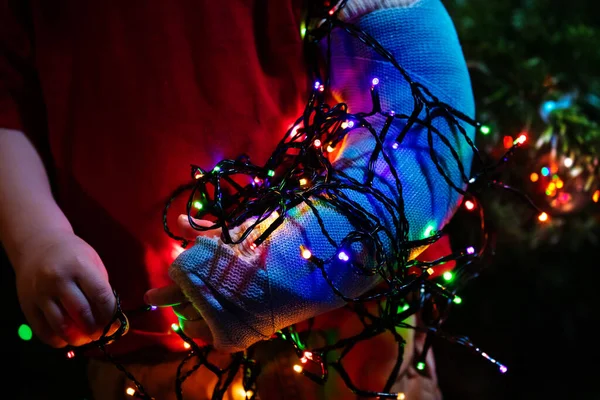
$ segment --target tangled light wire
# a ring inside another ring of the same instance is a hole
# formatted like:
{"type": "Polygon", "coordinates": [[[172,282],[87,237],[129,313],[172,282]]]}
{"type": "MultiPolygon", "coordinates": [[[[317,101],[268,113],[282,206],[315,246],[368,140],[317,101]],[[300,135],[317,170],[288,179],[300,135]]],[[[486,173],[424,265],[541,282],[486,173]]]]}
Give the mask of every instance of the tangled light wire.
{"type": "MultiPolygon", "coordinates": [[[[220,228],[224,244],[241,244],[261,224],[268,223],[268,227],[252,242],[251,249],[260,246],[284,221],[289,210],[301,204],[307,205],[318,221],[324,238],[337,249],[336,256],[357,273],[366,276],[380,275],[381,286],[359,297],[348,296],[339,289],[328,275],[326,267],[333,259],[323,259],[302,245],[298,254],[318,268],[333,292],[346,302],[346,307],[357,314],[363,329],[357,334],[317,348],[308,348],[306,339],[311,331],[299,332],[293,324],[279,331],[269,340],[283,340],[291,345],[300,359],[293,370],[322,385],[328,380],[330,368],[336,371],[349,389],[360,397],[405,399],[404,392],[390,392],[403,361],[404,338],[398,333],[398,328],[420,329],[426,333],[425,346],[414,362],[418,372],[427,369],[425,359],[435,336],[463,346],[494,364],[504,374],[508,368],[474,345],[467,337],[446,335],[440,328],[453,305],[462,301],[455,293],[478,273],[471,266],[489,250],[489,232],[484,223],[483,207],[478,207],[480,238],[477,249],[471,246],[431,261],[408,260],[411,250],[432,244],[445,234],[445,228],[417,240],[409,240],[409,224],[405,214],[402,185],[389,153],[399,147],[412,127],[421,126],[426,132],[430,158],[448,186],[468,199],[473,199],[483,189],[495,186],[517,192],[503,183],[488,179],[490,173],[503,165],[526,138],[520,137],[496,164],[487,166],[461,123],[479,127],[479,123],[440,100],[421,83],[412,80],[409,74],[379,42],[362,30],[336,17],[347,1],[343,0],[332,6],[312,8],[306,22],[320,21],[319,25],[306,33],[307,56],[314,85],[303,114],[285,134],[264,166],[254,165],[245,155],[233,160],[222,160],[209,171],[192,165],[192,180],[176,189],[164,208],[163,219],[165,232],[186,247],[187,240],[172,233],[167,224],[167,213],[173,201],[188,192],[187,212],[191,226],[200,232],[220,228]],[[382,110],[379,92],[379,78],[373,78],[371,89],[372,108],[369,112],[349,113],[347,105],[342,103],[331,106],[325,101],[330,76],[321,77],[316,55],[318,41],[327,40],[325,71],[331,68],[331,30],[341,28],[391,63],[409,86],[415,104],[410,114],[398,114],[382,110]],[[343,364],[344,359],[357,343],[385,333],[392,334],[398,346],[398,357],[381,391],[366,390],[356,386],[343,364]],[[328,156],[355,129],[368,130],[375,142],[365,180],[360,181],[333,167],[328,156]],[[458,154],[449,141],[432,123],[440,117],[465,140],[481,166],[480,171],[468,176],[458,154]],[[354,228],[339,244],[331,237],[314,204],[315,200],[326,202],[347,218],[354,228]],[[375,161],[387,163],[398,198],[394,199],[372,186],[375,161]],[[392,226],[383,226],[378,217],[345,195],[349,190],[367,195],[392,217],[392,226]],[[447,148],[457,165],[465,190],[454,183],[440,162],[434,148],[434,138],[447,148]],[[434,267],[452,260],[457,261],[452,284],[446,287],[431,277],[434,267]],[[346,250],[356,242],[369,248],[371,264],[365,265],[351,260],[346,250]],[[411,326],[404,321],[418,311],[434,309],[424,327],[411,326]],[[403,127],[389,148],[384,144],[393,121],[403,121],[403,127]],[[229,232],[251,219],[255,221],[234,238],[229,232]],[[375,116],[384,117],[383,128],[377,130],[370,121],[375,116]],[[193,218],[213,219],[213,226],[199,226],[193,218]]],[[[187,344],[190,350],[177,368],[176,393],[178,399],[183,399],[183,383],[202,366],[218,377],[211,399],[222,399],[237,374],[242,370],[242,384],[247,400],[257,397],[256,381],[261,368],[253,356],[253,347],[231,355],[231,363],[224,369],[208,361],[212,346],[200,346],[174,324],[173,329],[187,344]]],[[[129,324],[117,300],[117,312],[113,321],[120,320],[120,330],[109,336],[105,335],[91,345],[99,347],[106,355],[134,384],[127,393],[136,398],[153,399],[138,380],[110,356],[105,345],[123,336],[129,324]]],[[[539,211],[522,193],[516,192],[534,208],[539,211]]]]}

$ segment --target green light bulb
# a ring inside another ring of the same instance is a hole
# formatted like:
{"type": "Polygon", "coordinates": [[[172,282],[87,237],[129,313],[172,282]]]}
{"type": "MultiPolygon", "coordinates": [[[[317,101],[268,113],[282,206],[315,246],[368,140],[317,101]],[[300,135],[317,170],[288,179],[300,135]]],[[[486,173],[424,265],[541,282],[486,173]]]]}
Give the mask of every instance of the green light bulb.
{"type": "Polygon", "coordinates": [[[24,324],[23,324],[19,326],[18,331],[18,335],[22,340],[27,341],[31,340],[33,336],[32,330],[31,329],[28,325],[24,324]]]}
{"type": "Polygon", "coordinates": [[[425,369],[426,365],[424,361],[423,363],[422,361],[417,363],[416,368],[421,371],[425,369]]]}
{"type": "Polygon", "coordinates": [[[428,225],[425,230],[424,233],[424,238],[430,237],[434,233],[434,229],[435,229],[433,225],[428,225]]]}
{"type": "Polygon", "coordinates": [[[444,280],[449,282],[449,281],[453,280],[454,277],[452,272],[448,271],[447,271],[443,273],[443,278],[444,280]]]}
{"type": "Polygon", "coordinates": [[[199,201],[195,201],[193,204],[193,205],[196,209],[201,210],[203,207],[202,203],[199,201]]]}
{"type": "Polygon", "coordinates": [[[482,125],[484,126],[481,126],[480,131],[483,135],[488,135],[491,131],[490,127],[486,125],[482,125]]]}
{"type": "Polygon", "coordinates": [[[458,296],[455,296],[453,300],[454,303],[456,304],[460,304],[462,303],[462,299],[458,296]]]}
{"type": "Polygon", "coordinates": [[[397,313],[398,314],[399,314],[409,309],[410,307],[408,303],[405,304],[401,306],[398,306],[397,313]]]}

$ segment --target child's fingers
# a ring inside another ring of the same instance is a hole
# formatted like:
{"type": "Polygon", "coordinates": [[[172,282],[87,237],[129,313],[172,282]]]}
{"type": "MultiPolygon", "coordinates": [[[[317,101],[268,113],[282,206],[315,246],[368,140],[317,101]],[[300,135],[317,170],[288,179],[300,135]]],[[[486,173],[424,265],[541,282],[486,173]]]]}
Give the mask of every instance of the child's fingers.
{"type": "Polygon", "coordinates": [[[91,307],[85,295],[74,282],[68,282],[62,290],[61,303],[71,319],[75,322],[80,329],[95,339],[97,339],[103,328],[102,326],[97,326],[91,307]]]}
{"type": "Polygon", "coordinates": [[[150,305],[158,306],[162,307],[167,306],[172,306],[187,302],[189,302],[182,292],[178,285],[172,283],[171,285],[159,288],[154,288],[147,291],[144,297],[145,302],[150,305]]]}
{"type": "Polygon", "coordinates": [[[185,334],[189,337],[194,339],[198,339],[203,342],[207,345],[213,343],[212,334],[207,324],[204,320],[191,321],[180,319],[179,322],[181,328],[185,334]]]}
{"type": "Polygon", "coordinates": [[[23,311],[27,320],[36,336],[43,342],[55,348],[63,348],[69,344],[57,335],[46,320],[43,312],[38,308],[32,305],[31,309],[24,308],[23,311]]]}
{"type": "Polygon", "coordinates": [[[44,315],[46,320],[56,335],[69,344],[69,345],[77,347],[91,342],[91,339],[82,333],[76,326],[74,322],[61,307],[61,306],[52,300],[48,300],[39,305],[44,315]]]}
{"type": "Polygon", "coordinates": [[[190,302],[185,302],[180,304],[172,306],[172,308],[176,315],[181,319],[189,321],[197,321],[202,319],[202,316],[190,302]]]}
{"type": "MultiPolygon", "coordinates": [[[[194,229],[190,224],[188,216],[184,214],[180,214],[177,220],[177,227],[181,236],[188,240],[192,241],[198,236],[206,236],[210,237],[215,236],[219,236],[221,232],[221,228],[212,229],[204,231],[194,229]]],[[[193,223],[197,226],[204,227],[211,227],[214,223],[210,221],[205,220],[201,220],[192,218],[193,223]]]]}

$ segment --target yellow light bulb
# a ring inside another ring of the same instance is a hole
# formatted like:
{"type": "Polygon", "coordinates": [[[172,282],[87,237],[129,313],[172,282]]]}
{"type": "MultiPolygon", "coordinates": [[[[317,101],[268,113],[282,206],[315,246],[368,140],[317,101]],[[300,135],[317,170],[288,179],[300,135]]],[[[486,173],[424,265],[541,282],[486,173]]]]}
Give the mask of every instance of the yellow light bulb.
{"type": "Polygon", "coordinates": [[[530,176],[530,180],[533,182],[537,182],[539,179],[539,175],[537,173],[533,172],[530,176]]]}
{"type": "Polygon", "coordinates": [[[293,370],[298,373],[301,373],[303,370],[302,366],[301,366],[297,364],[293,366],[293,370]]]}
{"type": "Polygon", "coordinates": [[[300,245],[301,255],[303,258],[308,260],[309,259],[312,257],[312,254],[310,250],[305,247],[306,246],[300,245]]]}
{"type": "Polygon", "coordinates": [[[135,389],[131,387],[128,387],[126,390],[126,394],[130,396],[134,396],[135,394],[135,389]]]}

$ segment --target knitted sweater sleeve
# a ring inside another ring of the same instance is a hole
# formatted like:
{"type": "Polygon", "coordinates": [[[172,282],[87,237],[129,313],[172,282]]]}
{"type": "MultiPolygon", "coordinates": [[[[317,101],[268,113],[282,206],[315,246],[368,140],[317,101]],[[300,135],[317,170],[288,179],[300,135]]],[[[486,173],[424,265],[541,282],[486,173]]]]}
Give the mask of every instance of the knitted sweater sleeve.
{"type": "MultiPolygon", "coordinates": [[[[379,284],[377,276],[363,276],[335,256],[337,249],[324,236],[314,212],[304,203],[289,211],[284,223],[277,228],[262,245],[252,251],[249,245],[262,231],[267,224],[260,225],[247,241],[238,245],[227,245],[217,237],[198,237],[192,247],[181,254],[170,267],[170,275],[198,310],[210,327],[216,348],[228,351],[243,350],[258,341],[269,338],[279,329],[343,306],[344,302],[331,288],[318,268],[300,256],[300,245],[305,246],[321,259],[333,259],[326,267],[327,274],[336,287],[349,297],[357,297],[379,284]]],[[[353,23],[376,39],[389,50],[414,80],[428,87],[435,96],[471,117],[474,113],[473,97],[467,68],[452,21],[439,0],[419,0],[406,7],[383,8],[354,19],[353,23]]],[[[409,240],[420,239],[429,227],[438,229],[448,222],[460,200],[459,196],[443,179],[431,159],[425,130],[416,127],[411,129],[399,148],[389,152],[393,166],[400,174],[406,216],[410,225],[409,240]]],[[[407,84],[393,66],[367,47],[339,29],[332,33],[333,65],[331,83],[334,94],[349,105],[350,112],[368,111],[371,107],[369,91],[372,78],[379,77],[382,109],[408,114],[413,110],[413,99],[407,84]]],[[[375,143],[370,133],[357,129],[349,134],[333,166],[355,179],[363,181],[375,143]]],[[[331,237],[338,243],[354,228],[344,214],[324,201],[313,199],[314,205],[331,237]]],[[[471,153],[464,139],[444,122],[439,121],[434,123],[458,153],[466,172],[470,169],[471,153]]],[[[367,195],[344,189],[346,196],[380,219],[382,225],[391,226],[393,217],[367,195]]],[[[388,164],[379,159],[375,164],[376,177],[371,185],[391,198],[400,196],[393,185],[388,164]]],[[[455,185],[463,186],[458,167],[448,148],[435,138],[434,145],[438,159],[455,185]]],[[[394,123],[388,136],[392,142],[384,143],[389,148],[403,126],[394,123]]],[[[383,125],[383,118],[375,118],[371,124],[378,129],[383,125]]],[[[362,257],[365,249],[357,248],[354,256],[362,257]]],[[[472,138],[475,130],[466,130],[472,138]]]]}

